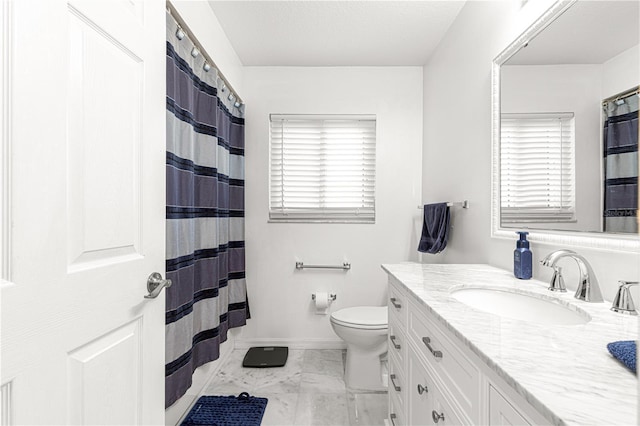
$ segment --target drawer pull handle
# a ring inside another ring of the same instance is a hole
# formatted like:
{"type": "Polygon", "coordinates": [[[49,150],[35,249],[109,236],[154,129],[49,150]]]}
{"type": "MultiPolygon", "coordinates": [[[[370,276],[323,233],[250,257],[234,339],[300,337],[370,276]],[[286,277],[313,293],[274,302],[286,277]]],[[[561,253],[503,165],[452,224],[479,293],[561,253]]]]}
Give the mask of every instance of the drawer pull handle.
{"type": "Polygon", "coordinates": [[[400,303],[398,303],[396,298],[390,298],[390,300],[393,305],[396,309],[400,309],[402,308],[402,304],[400,303]]]}
{"type": "Polygon", "coordinates": [[[391,334],[390,339],[395,349],[399,350],[401,349],[401,345],[397,343],[396,342],[396,336],[391,334]]]}
{"type": "Polygon", "coordinates": [[[431,353],[435,358],[442,358],[443,356],[442,352],[438,350],[434,350],[431,346],[430,343],[431,341],[429,337],[423,337],[422,340],[431,353]]]}
{"type": "Polygon", "coordinates": [[[438,423],[440,419],[444,421],[445,419],[444,413],[439,413],[434,410],[432,412],[432,416],[434,423],[438,423]]]}
{"type": "Polygon", "coordinates": [[[393,426],[397,425],[395,423],[395,420],[397,417],[395,413],[391,413],[389,417],[393,426]]]}
{"type": "Polygon", "coordinates": [[[395,374],[391,374],[390,377],[392,384],[394,388],[397,392],[400,392],[402,388],[395,383],[396,376],[395,374]]]}
{"type": "Polygon", "coordinates": [[[428,388],[427,387],[420,384],[418,384],[417,387],[417,392],[421,395],[426,392],[428,392],[428,388]]]}

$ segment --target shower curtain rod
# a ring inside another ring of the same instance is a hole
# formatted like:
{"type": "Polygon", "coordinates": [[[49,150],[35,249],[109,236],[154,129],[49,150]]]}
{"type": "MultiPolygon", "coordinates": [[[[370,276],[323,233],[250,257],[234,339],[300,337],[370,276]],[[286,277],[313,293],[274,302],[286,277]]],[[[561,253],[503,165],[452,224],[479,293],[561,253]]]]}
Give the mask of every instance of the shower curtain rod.
{"type": "Polygon", "coordinates": [[[640,86],[636,86],[636,87],[619,93],[610,97],[607,98],[602,101],[603,105],[604,105],[609,102],[615,101],[621,99],[640,93],[640,86]]]}
{"type": "Polygon", "coordinates": [[[218,72],[218,75],[226,86],[240,103],[244,103],[242,99],[237,92],[232,86],[222,72],[220,68],[216,65],[215,61],[211,58],[202,45],[176,9],[174,5],[167,1],[166,4],[166,9],[178,23],[181,29],[185,32],[187,36],[197,48],[211,66],[215,68],[218,72]]]}

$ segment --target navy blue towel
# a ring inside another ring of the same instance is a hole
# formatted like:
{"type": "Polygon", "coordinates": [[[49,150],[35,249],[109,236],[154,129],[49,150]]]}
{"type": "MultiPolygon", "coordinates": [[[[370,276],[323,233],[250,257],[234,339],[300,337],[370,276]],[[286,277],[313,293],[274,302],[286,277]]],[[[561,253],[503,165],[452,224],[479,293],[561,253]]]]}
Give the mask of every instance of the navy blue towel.
{"type": "Polygon", "coordinates": [[[607,344],[607,348],[612,355],[621,362],[629,369],[634,373],[636,373],[636,341],[618,341],[607,344]]]}
{"type": "Polygon", "coordinates": [[[425,253],[435,254],[444,250],[447,244],[449,229],[450,215],[449,208],[446,203],[424,204],[423,224],[422,233],[418,247],[418,251],[425,253]]]}

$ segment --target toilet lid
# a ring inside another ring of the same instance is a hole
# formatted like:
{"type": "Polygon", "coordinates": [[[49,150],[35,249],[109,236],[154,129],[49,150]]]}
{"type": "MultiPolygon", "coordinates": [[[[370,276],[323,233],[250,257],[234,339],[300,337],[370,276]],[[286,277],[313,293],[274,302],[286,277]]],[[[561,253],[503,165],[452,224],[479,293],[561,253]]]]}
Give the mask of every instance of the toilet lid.
{"type": "Polygon", "coordinates": [[[332,313],[332,318],[338,322],[348,325],[371,327],[376,326],[382,328],[388,327],[387,306],[378,307],[368,306],[360,306],[341,309],[332,313]]]}

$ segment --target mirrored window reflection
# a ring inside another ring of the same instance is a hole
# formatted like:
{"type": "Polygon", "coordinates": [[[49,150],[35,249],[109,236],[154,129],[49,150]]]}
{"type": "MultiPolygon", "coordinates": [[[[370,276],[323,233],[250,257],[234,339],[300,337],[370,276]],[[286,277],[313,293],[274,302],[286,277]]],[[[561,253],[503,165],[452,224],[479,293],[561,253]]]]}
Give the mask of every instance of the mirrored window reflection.
{"type": "Polygon", "coordinates": [[[501,207],[503,223],[542,222],[559,222],[575,220],[574,193],[575,189],[574,170],[574,162],[575,126],[573,113],[550,113],[546,114],[502,114],[501,125],[502,144],[501,153],[501,207]]]}

